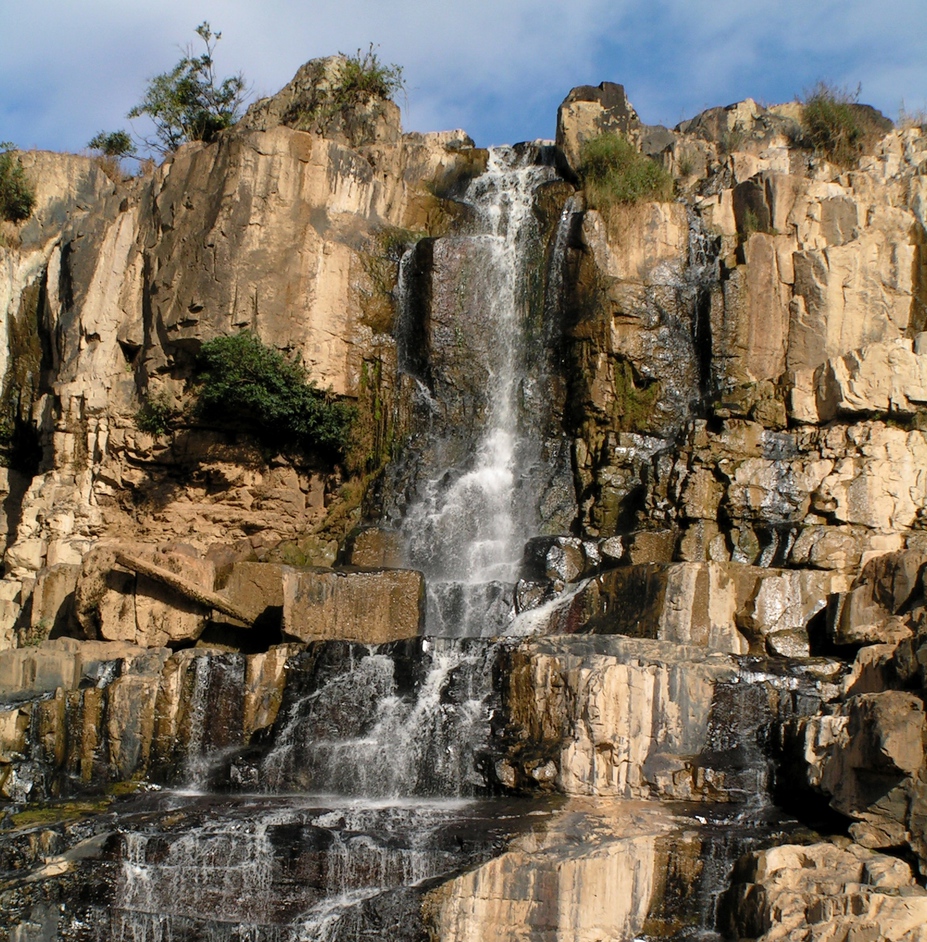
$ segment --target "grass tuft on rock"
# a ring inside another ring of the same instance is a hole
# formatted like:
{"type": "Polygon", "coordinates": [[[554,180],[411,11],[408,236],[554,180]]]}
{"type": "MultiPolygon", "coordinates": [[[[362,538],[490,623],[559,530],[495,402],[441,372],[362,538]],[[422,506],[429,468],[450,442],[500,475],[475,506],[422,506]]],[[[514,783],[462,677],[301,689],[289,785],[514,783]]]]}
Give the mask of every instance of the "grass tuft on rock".
{"type": "Polygon", "coordinates": [[[856,165],[860,157],[882,131],[867,113],[873,111],[858,104],[858,92],[854,94],[823,82],[818,82],[802,101],[801,127],[803,140],[806,145],[836,165],[848,168],[856,165]]]}
{"type": "Polygon", "coordinates": [[[667,201],[673,196],[673,179],[666,169],[649,157],[641,153],[628,138],[617,134],[606,133],[582,142],[580,174],[582,178],[588,207],[592,209],[606,209],[617,204],[631,204],[644,201],[667,201]]]}

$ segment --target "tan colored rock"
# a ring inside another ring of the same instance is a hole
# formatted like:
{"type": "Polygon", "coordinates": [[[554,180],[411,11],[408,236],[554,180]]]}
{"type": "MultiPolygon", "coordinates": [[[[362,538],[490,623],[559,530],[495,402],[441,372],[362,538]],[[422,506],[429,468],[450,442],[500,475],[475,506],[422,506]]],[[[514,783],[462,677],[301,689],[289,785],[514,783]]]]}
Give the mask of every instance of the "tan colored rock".
{"type": "Polygon", "coordinates": [[[787,845],[752,853],[738,866],[727,925],[721,927],[734,936],[755,938],[760,942],[773,942],[811,938],[825,942],[848,942],[853,939],[865,939],[874,942],[923,942],[927,937],[927,893],[916,883],[906,862],[854,846],[819,843],[805,846],[787,845]]]}
{"type": "Polygon", "coordinates": [[[120,544],[98,547],[84,558],[75,596],[76,617],[89,637],[132,642],[149,647],[159,647],[173,642],[194,640],[203,632],[209,613],[209,606],[171,588],[158,579],[117,568],[117,559],[124,550],[131,549],[133,554],[151,562],[153,572],[163,569],[201,587],[204,592],[211,596],[215,577],[215,568],[211,561],[199,558],[188,546],[136,547],[120,544]]]}
{"type": "Polygon", "coordinates": [[[684,840],[678,829],[683,825],[659,809],[631,802],[590,805],[575,800],[567,803],[546,825],[514,840],[503,854],[431,891],[423,904],[435,938],[482,942],[503,938],[517,942],[528,942],[541,938],[568,938],[577,942],[633,938],[641,933],[652,911],[659,912],[665,876],[674,861],[674,872],[683,873],[684,840]]]}
{"type": "Polygon", "coordinates": [[[286,638],[303,642],[334,639],[376,644],[418,636],[422,630],[424,614],[424,580],[420,572],[408,570],[340,571],[332,570],[289,571],[284,574],[283,629],[286,638]]]}
{"type": "Polygon", "coordinates": [[[927,406],[927,356],[914,353],[912,340],[900,339],[869,345],[857,351],[829,360],[808,375],[796,376],[791,405],[792,414],[797,421],[817,423],[829,422],[838,416],[887,412],[910,415],[927,406]]]}
{"type": "Polygon", "coordinates": [[[737,384],[777,378],[784,371],[789,332],[789,304],[791,292],[786,280],[789,274],[779,271],[780,244],[792,242],[788,238],[758,232],[750,235],[744,246],[745,264],[734,269],[723,283],[724,303],[712,309],[712,343],[724,355],[718,364],[726,383],[737,384]]]}
{"type": "Polygon", "coordinates": [[[136,645],[103,641],[79,641],[67,638],[60,638],[37,646],[0,651],[0,699],[18,699],[41,695],[59,688],[74,689],[83,681],[98,674],[106,662],[124,659],[129,662],[142,656],[146,649],[136,645]]]}
{"type": "Polygon", "coordinates": [[[728,658],[707,655],[694,647],[633,639],[596,637],[581,640],[537,642],[523,648],[513,668],[510,684],[512,701],[507,705],[513,726],[523,730],[528,742],[547,744],[557,768],[556,787],[565,794],[631,798],[657,796],[687,800],[723,787],[722,779],[701,778],[689,760],[705,746],[715,685],[734,677],[734,662],[728,658]]]}
{"type": "Polygon", "coordinates": [[[839,356],[869,343],[891,340],[903,336],[909,324],[912,292],[911,265],[904,274],[897,258],[898,245],[908,245],[910,228],[906,231],[904,217],[910,227],[910,215],[899,213],[898,217],[873,218],[858,243],[799,251],[794,255],[795,281],[787,360],[789,370],[814,368],[830,357],[839,356]],[[880,228],[879,222],[884,222],[889,228],[880,228]]]}
{"type": "Polygon", "coordinates": [[[676,283],[686,264],[688,249],[688,225],[684,205],[677,203],[644,202],[636,204],[621,204],[611,209],[606,220],[596,211],[586,212],[583,221],[583,237],[594,253],[599,270],[605,276],[634,284],[655,285],[676,283]]]}
{"type": "Polygon", "coordinates": [[[222,592],[234,606],[240,608],[249,615],[251,621],[256,620],[270,608],[282,610],[284,597],[283,584],[285,574],[291,571],[291,567],[278,564],[243,561],[234,563],[222,592]]]}
{"type": "Polygon", "coordinates": [[[923,703],[917,696],[901,691],[889,690],[852,696],[833,710],[832,714],[808,719],[801,730],[808,782],[829,796],[833,807],[862,825],[855,830],[868,846],[893,847],[906,842],[918,857],[923,871],[927,855],[921,824],[925,817],[924,801],[920,779],[923,772],[925,753],[924,739],[927,732],[923,703]],[[878,839],[885,839],[889,843],[876,845],[878,839]]]}
{"type": "Polygon", "coordinates": [[[792,570],[760,570],[756,575],[755,587],[738,614],[737,625],[746,636],[756,643],[761,643],[764,639],[771,652],[788,656],[809,656],[807,626],[814,615],[825,608],[828,597],[842,582],[829,572],[792,570]]]}
{"type": "MultiPolygon", "coordinates": [[[[759,653],[767,649],[769,637],[780,633],[780,646],[789,645],[789,656],[808,656],[807,624],[825,607],[829,596],[846,588],[846,580],[841,574],[824,571],[771,569],[734,563],[688,562],[664,565],[650,564],[624,566],[601,574],[585,582],[533,618],[536,630],[546,634],[572,633],[618,634],[700,647],[729,654],[759,653]],[[803,645],[801,655],[795,644],[803,645]]],[[[785,649],[769,653],[785,654],[785,649]]]]}
{"type": "Polygon", "coordinates": [[[852,528],[817,525],[810,525],[802,529],[791,550],[790,558],[793,565],[835,570],[851,570],[859,568],[867,541],[867,532],[852,528]]]}
{"type": "MultiPolygon", "coordinates": [[[[195,640],[201,634],[208,618],[208,609],[196,600],[182,595],[158,579],[139,573],[136,580],[135,595],[136,641],[151,647],[158,647],[177,641],[195,640]]],[[[185,551],[168,551],[155,553],[154,559],[158,567],[182,576],[186,582],[191,582],[211,593],[215,580],[215,569],[212,562],[185,551]]]]}
{"type": "Polygon", "coordinates": [[[53,628],[62,631],[67,629],[72,616],[73,598],[79,575],[79,567],[72,564],[59,564],[55,566],[39,571],[31,598],[30,626],[46,636],[53,628]]]}
{"type": "Polygon", "coordinates": [[[603,82],[598,87],[582,86],[572,89],[558,109],[556,136],[556,142],[573,168],[577,169],[581,162],[581,150],[583,142],[607,132],[625,134],[640,124],[637,114],[626,96],[624,86],[609,82],[603,82]]]}
{"type": "Polygon", "coordinates": [[[631,533],[627,539],[627,553],[628,561],[633,565],[649,563],[668,563],[673,559],[677,534],[671,530],[644,530],[631,533]]]}
{"type": "MultiPolygon", "coordinates": [[[[251,327],[271,346],[300,355],[319,385],[350,396],[358,393],[364,360],[383,364],[379,401],[390,414],[396,348],[384,334],[375,339],[356,300],[359,248],[383,227],[427,228],[441,203],[426,187],[478,169],[482,161],[463,132],[401,137],[395,104],[371,101],[364,108],[340,109],[320,134],[301,125],[317,64],[308,64],[281,95],[256,105],[236,129],[209,146],[197,143],[183,147],[154,173],[118,192],[91,159],[45,154],[22,155],[29,172],[40,176],[37,213],[0,250],[0,320],[18,311],[23,294],[43,285],[43,322],[55,335],[56,369],[34,410],[51,465],[29,485],[15,544],[7,549],[7,571],[18,578],[59,563],[76,565],[101,535],[162,542],[182,534],[203,551],[216,541],[238,542],[265,531],[267,544],[304,535],[322,522],[327,508],[324,480],[307,481],[302,469],[283,483],[258,451],[214,432],[155,437],[139,431],[134,420],[143,396],[163,396],[177,409],[195,349],[208,338],[251,327]],[[128,488],[139,501],[125,501],[128,488]]],[[[0,350],[0,372],[6,367],[8,350],[0,350]]]]}
{"type": "Polygon", "coordinates": [[[243,716],[243,732],[245,741],[249,741],[254,732],[270,727],[275,720],[282,702],[286,676],[285,671],[288,658],[302,649],[294,645],[276,645],[265,653],[252,655],[247,658],[245,682],[243,716]]]}
{"type": "Polygon", "coordinates": [[[894,643],[877,643],[866,645],[860,648],[843,683],[843,697],[849,697],[866,693],[877,693],[890,689],[898,681],[893,659],[898,649],[898,645],[894,643]]]}
{"type": "Polygon", "coordinates": [[[351,536],[349,540],[347,564],[361,568],[402,568],[405,555],[401,534],[378,527],[364,527],[351,536]]]}

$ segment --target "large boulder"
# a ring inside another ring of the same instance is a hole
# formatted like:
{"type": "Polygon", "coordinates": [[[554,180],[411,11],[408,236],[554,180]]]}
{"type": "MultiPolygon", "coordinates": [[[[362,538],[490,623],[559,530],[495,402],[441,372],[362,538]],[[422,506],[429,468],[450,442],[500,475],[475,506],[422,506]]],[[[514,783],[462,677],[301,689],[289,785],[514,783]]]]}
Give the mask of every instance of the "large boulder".
{"type": "MultiPolygon", "coordinates": [[[[202,634],[210,614],[209,606],[179,592],[162,582],[117,564],[116,556],[127,544],[102,544],[84,557],[75,594],[76,617],[87,637],[113,641],[127,641],[147,648],[194,641],[202,634]]],[[[155,566],[178,576],[207,592],[212,592],[215,581],[215,566],[209,559],[202,558],[190,547],[183,544],[171,544],[159,547],[128,544],[138,555],[155,566]]]]}
{"type": "Polygon", "coordinates": [[[416,637],[421,633],[424,621],[424,578],[420,572],[412,570],[361,570],[353,571],[315,570],[299,571],[294,570],[285,572],[283,582],[283,630],[285,638],[304,642],[333,639],[371,644],[377,644],[416,637]]]}
{"type": "Polygon", "coordinates": [[[738,864],[734,874],[734,885],[723,903],[720,928],[733,937],[755,939],[759,942],[784,942],[791,939],[862,940],[869,942],[923,942],[927,937],[927,891],[917,884],[908,864],[897,858],[836,842],[803,846],[787,845],[751,853],[738,864]]]}
{"type": "Polygon", "coordinates": [[[309,61],[300,68],[292,80],[278,93],[253,104],[238,124],[241,129],[266,131],[280,125],[302,131],[312,131],[328,139],[354,147],[378,143],[397,143],[401,135],[399,108],[395,103],[379,94],[356,91],[352,94],[346,93],[349,74],[356,64],[342,54],[309,61]]]}

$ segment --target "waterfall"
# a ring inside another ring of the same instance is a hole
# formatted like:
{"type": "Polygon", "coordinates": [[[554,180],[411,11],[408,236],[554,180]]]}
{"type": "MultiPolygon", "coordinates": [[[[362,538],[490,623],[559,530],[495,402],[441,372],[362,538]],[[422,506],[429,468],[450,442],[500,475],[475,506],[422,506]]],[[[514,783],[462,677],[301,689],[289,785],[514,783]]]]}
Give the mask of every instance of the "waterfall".
{"type": "Polygon", "coordinates": [[[92,903],[78,918],[82,938],[120,942],[176,942],[198,940],[213,942],[331,942],[379,938],[407,942],[424,937],[414,893],[430,882],[493,856],[510,822],[500,826],[495,805],[418,799],[414,802],[326,802],[288,796],[228,799],[166,795],[149,799],[145,808],[123,823],[112,849],[113,904],[92,903]]]}
{"type": "Polygon", "coordinates": [[[527,343],[531,267],[538,249],[538,222],[532,210],[538,186],[557,177],[552,167],[536,160],[532,152],[503,148],[491,150],[486,172],[470,184],[463,198],[475,211],[474,234],[439,240],[434,249],[434,306],[457,304],[458,323],[450,324],[446,309],[432,310],[433,340],[440,363],[431,365],[432,373],[444,370],[434,385],[447,385],[453,397],[460,393],[457,366],[464,363],[471,371],[473,388],[465,389],[462,404],[452,403],[443,427],[434,428],[433,460],[421,471],[416,496],[403,521],[410,565],[425,572],[429,595],[428,633],[454,637],[485,637],[501,633],[512,612],[511,584],[516,580],[524,540],[538,529],[538,495],[528,459],[529,442],[538,438],[537,422],[525,409],[525,386],[532,368],[527,343]],[[469,296],[463,307],[447,290],[447,280],[466,285],[469,296]],[[439,335],[441,329],[452,331],[446,338],[439,335]],[[448,341],[456,348],[448,353],[448,341]]]}
{"type": "Polygon", "coordinates": [[[298,657],[290,664],[291,684],[309,691],[285,705],[273,748],[262,764],[260,779],[265,790],[296,791],[370,798],[404,798],[412,795],[454,797],[476,794],[484,783],[473,765],[488,731],[488,706],[495,649],[484,643],[430,639],[410,651],[352,646],[339,669],[327,676],[313,657],[298,657]]]}

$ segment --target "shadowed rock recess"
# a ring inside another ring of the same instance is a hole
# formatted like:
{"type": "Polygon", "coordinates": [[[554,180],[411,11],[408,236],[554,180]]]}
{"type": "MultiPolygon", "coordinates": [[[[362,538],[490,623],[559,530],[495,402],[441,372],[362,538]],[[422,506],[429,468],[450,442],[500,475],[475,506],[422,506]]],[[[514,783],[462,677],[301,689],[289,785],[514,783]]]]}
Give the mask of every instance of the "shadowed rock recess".
{"type": "Polygon", "coordinates": [[[403,135],[393,102],[339,96],[339,57],[315,61],[210,144],[186,144],[149,175],[115,181],[91,158],[40,152],[19,155],[38,202],[27,221],[0,224],[0,539],[0,941],[598,942],[635,939],[861,942],[927,942],[927,531],[927,130],[886,123],[851,169],[802,148],[799,103],[765,108],[748,99],[668,128],[646,126],[618,84],[574,88],[559,110],[557,140],[482,150],[462,131],[403,135]],[[243,330],[303,365],[322,394],[354,408],[350,441],[314,451],[234,414],[196,409],[201,345],[243,330]],[[584,141],[617,132],[675,179],[671,199],[589,207],[582,186],[584,141]]]}

